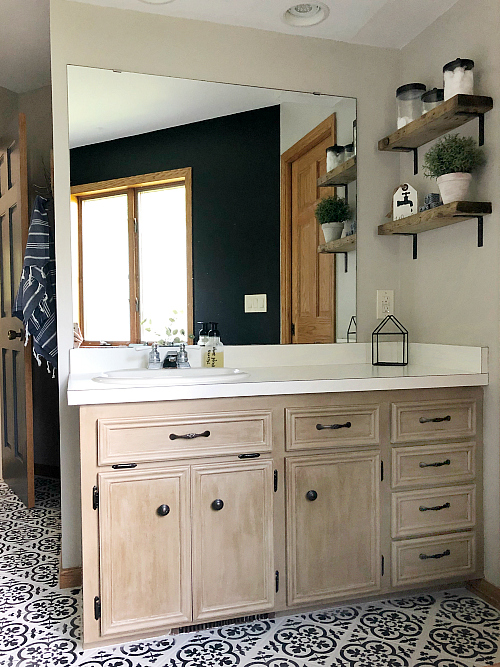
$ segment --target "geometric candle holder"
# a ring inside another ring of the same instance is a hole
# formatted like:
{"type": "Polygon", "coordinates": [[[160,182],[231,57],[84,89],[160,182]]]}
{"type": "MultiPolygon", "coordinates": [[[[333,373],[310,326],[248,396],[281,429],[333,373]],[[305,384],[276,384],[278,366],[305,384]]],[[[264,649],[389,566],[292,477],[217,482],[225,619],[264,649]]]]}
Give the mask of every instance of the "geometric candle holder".
{"type": "Polygon", "coordinates": [[[376,328],[372,334],[372,364],[378,366],[404,366],[408,365],[408,332],[404,326],[392,315],[388,315],[376,328]]]}

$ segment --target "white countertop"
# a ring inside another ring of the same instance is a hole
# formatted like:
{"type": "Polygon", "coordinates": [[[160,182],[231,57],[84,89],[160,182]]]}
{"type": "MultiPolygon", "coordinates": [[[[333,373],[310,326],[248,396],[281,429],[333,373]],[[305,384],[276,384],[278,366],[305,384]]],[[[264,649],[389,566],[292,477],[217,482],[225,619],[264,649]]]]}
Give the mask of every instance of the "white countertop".
{"type": "MultiPolygon", "coordinates": [[[[467,348],[452,346],[422,345],[414,350],[414,357],[421,363],[400,367],[374,366],[370,363],[316,363],[304,363],[304,359],[299,359],[297,365],[279,365],[280,359],[276,359],[277,365],[237,366],[250,375],[241,382],[162,387],[126,387],[109,383],[103,385],[92,380],[100,372],[96,369],[89,373],[72,373],[68,384],[68,404],[75,405],[138,402],[243,396],[388,390],[488,385],[485,348],[467,348]]],[[[354,345],[341,346],[347,351],[341,355],[348,361],[347,347],[353,349],[354,345]]],[[[89,366],[75,363],[75,367],[80,371],[89,366]]],[[[283,358],[289,362],[290,350],[283,358]]],[[[102,363],[110,365],[109,357],[102,363]]],[[[360,358],[359,346],[356,354],[360,358]]],[[[225,364],[234,368],[234,364],[225,364]]],[[[101,371],[109,369],[105,366],[101,371]]]]}

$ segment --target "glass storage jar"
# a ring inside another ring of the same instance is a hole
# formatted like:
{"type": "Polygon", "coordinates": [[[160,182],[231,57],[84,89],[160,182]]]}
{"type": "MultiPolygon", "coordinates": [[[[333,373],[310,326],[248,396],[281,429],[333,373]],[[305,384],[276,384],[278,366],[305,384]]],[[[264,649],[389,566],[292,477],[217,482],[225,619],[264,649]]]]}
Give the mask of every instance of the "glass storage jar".
{"type": "Polygon", "coordinates": [[[444,92],[444,100],[448,100],[458,94],[473,95],[473,75],[474,61],[470,59],[464,59],[459,58],[446,64],[443,68],[444,92]]]}
{"type": "Polygon", "coordinates": [[[327,172],[330,172],[344,162],[345,148],[346,147],[338,145],[334,145],[326,148],[326,154],[327,172]]]}
{"type": "Polygon", "coordinates": [[[398,111],[397,129],[422,116],[422,105],[421,96],[426,90],[426,85],[419,83],[410,83],[399,87],[396,92],[398,111]]]}
{"type": "Polygon", "coordinates": [[[426,91],[421,97],[423,108],[423,113],[427,112],[439,105],[444,99],[444,89],[433,88],[433,89],[426,91]]]}

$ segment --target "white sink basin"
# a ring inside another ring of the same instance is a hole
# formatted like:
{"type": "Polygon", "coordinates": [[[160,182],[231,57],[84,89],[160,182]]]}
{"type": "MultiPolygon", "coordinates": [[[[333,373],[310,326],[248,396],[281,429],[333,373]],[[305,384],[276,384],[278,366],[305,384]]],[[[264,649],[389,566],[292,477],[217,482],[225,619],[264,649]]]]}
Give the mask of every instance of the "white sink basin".
{"type": "Polygon", "coordinates": [[[247,378],[249,374],[238,369],[228,368],[186,368],[180,369],[170,368],[157,370],[139,369],[128,369],[105,372],[92,379],[97,382],[133,387],[168,386],[219,383],[239,382],[247,378]]]}

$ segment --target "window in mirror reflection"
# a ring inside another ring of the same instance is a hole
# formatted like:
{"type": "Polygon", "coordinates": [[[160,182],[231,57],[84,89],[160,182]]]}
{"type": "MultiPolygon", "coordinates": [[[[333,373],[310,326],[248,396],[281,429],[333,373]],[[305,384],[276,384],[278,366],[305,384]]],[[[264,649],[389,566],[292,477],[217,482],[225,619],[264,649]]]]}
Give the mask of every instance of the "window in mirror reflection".
{"type": "Polygon", "coordinates": [[[104,341],[115,344],[156,340],[175,341],[186,340],[192,324],[191,169],[183,169],[72,187],[74,231],[78,230],[79,299],[77,315],[85,345],[97,345],[104,341]]]}

